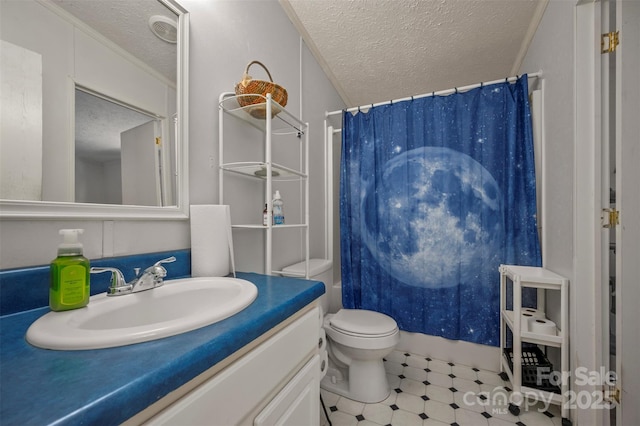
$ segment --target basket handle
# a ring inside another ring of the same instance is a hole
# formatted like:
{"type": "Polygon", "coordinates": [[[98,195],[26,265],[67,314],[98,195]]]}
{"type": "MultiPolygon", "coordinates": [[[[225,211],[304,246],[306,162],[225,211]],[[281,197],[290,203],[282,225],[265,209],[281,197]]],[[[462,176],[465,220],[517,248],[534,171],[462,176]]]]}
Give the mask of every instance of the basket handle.
{"type": "Polygon", "coordinates": [[[254,60],[247,65],[244,72],[242,80],[242,84],[246,87],[248,83],[252,78],[248,73],[251,66],[251,65],[256,64],[261,66],[266,72],[268,76],[270,81],[273,82],[272,76],[271,75],[269,71],[264,64],[256,60],[254,60]]]}

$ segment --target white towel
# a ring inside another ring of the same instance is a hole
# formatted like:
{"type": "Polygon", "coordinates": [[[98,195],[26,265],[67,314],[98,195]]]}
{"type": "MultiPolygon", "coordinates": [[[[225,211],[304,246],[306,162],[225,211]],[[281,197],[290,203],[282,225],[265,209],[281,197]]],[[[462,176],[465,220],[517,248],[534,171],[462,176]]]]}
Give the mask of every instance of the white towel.
{"type": "Polygon", "coordinates": [[[230,264],[235,277],[235,268],[233,256],[233,248],[230,209],[228,205],[190,205],[191,252],[191,273],[193,277],[201,277],[224,276],[228,275],[230,271],[230,264]]]}

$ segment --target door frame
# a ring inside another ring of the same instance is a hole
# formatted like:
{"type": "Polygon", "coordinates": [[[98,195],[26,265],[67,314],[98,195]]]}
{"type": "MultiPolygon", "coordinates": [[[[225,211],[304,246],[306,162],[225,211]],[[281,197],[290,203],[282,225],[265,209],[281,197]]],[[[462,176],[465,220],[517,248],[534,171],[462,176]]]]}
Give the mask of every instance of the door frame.
{"type": "MultiPolygon", "coordinates": [[[[600,37],[603,32],[601,4],[598,0],[579,0],[576,5],[575,24],[575,67],[574,180],[574,273],[573,282],[581,291],[573,291],[569,301],[573,320],[570,327],[571,339],[571,361],[574,372],[579,366],[598,373],[601,366],[608,366],[608,313],[602,309],[602,295],[607,293],[608,280],[603,279],[603,256],[609,249],[602,225],[602,208],[609,205],[608,191],[603,191],[603,169],[602,158],[608,158],[608,146],[603,139],[603,106],[600,37]]],[[[623,201],[619,191],[616,198],[616,207],[620,212],[620,224],[615,232],[618,254],[624,250],[627,261],[623,263],[627,276],[640,276],[640,262],[634,258],[640,251],[639,243],[640,233],[637,215],[640,210],[637,192],[632,194],[631,200],[623,201]],[[629,244],[625,247],[620,246],[622,228],[632,238],[626,237],[629,244]],[[625,210],[625,201],[629,209],[625,210]]],[[[628,341],[622,347],[622,355],[616,355],[627,360],[629,371],[638,371],[635,363],[640,355],[637,340],[623,338],[623,333],[630,335],[638,330],[637,290],[630,296],[622,297],[617,276],[617,343],[628,341]]],[[[638,373],[628,374],[618,360],[618,385],[622,385],[622,405],[618,407],[617,424],[630,424],[639,420],[638,407],[633,400],[637,399],[638,373]]],[[[627,148],[640,131],[640,123],[629,114],[640,109],[640,94],[629,95],[628,88],[624,93],[624,107],[618,102],[615,110],[626,112],[625,118],[617,114],[615,124],[619,147],[620,137],[625,138],[627,148]]],[[[609,411],[605,409],[580,409],[574,411],[574,421],[580,424],[609,425],[609,411]]],[[[640,154],[637,148],[617,155],[629,171],[637,170],[640,154]]],[[[572,391],[579,396],[582,391],[594,396],[603,391],[602,385],[591,384],[577,385],[574,380],[572,391]]],[[[621,33],[621,47],[627,42],[627,50],[640,50],[637,39],[632,45],[629,39],[639,38],[636,24],[633,35],[621,33]]],[[[628,78],[640,68],[636,54],[633,64],[625,64],[628,78]]],[[[620,14],[617,19],[617,29],[621,28],[620,14]]],[[[630,7],[634,2],[625,2],[625,7],[630,7]]],[[[623,69],[618,61],[616,69],[623,69]]],[[[623,172],[618,171],[618,182],[623,172]]],[[[616,190],[621,190],[617,183],[616,190]]]]}
{"type": "MultiPolygon", "coordinates": [[[[572,374],[579,367],[598,372],[599,366],[606,365],[603,359],[602,334],[603,315],[600,302],[602,267],[601,219],[602,193],[601,189],[602,175],[602,127],[601,123],[602,111],[600,52],[594,47],[599,46],[601,30],[601,11],[599,1],[578,1],[575,10],[575,76],[574,169],[574,267],[573,288],[570,299],[570,309],[573,320],[570,326],[572,374]]],[[[603,410],[579,409],[573,410],[574,422],[580,424],[603,425],[603,410]]],[[[577,395],[582,393],[593,395],[600,389],[594,384],[578,384],[573,377],[572,392],[577,395]]]]}

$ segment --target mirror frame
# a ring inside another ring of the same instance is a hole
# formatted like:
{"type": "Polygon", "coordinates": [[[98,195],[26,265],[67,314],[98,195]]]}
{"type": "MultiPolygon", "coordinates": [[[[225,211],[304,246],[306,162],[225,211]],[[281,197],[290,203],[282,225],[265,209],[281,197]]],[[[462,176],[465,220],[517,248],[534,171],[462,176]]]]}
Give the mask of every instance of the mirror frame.
{"type": "Polygon", "coordinates": [[[0,198],[0,219],[103,219],[189,219],[189,177],[188,164],[189,160],[188,139],[188,99],[189,89],[188,85],[189,47],[189,13],[181,6],[172,0],[157,0],[178,16],[178,36],[179,42],[177,48],[177,102],[176,109],[178,119],[176,125],[179,147],[176,160],[177,168],[177,184],[176,205],[163,207],[105,204],[39,201],[6,200],[0,198]]]}

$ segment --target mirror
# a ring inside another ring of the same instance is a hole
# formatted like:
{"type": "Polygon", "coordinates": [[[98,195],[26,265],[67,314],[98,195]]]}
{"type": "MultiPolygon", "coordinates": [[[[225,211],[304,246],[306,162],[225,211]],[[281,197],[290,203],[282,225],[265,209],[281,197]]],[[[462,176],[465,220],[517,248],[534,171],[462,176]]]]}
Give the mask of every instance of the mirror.
{"type": "Polygon", "coordinates": [[[188,13],[172,0],[114,0],[98,2],[82,0],[3,0],[0,4],[0,32],[2,60],[2,80],[0,156],[0,214],[3,218],[54,217],[103,218],[188,217],[187,69],[188,63],[188,13]]]}
{"type": "Polygon", "coordinates": [[[163,206],[170,206],[174,204],[172,195],[175,190],[175,165],[174,144],[167,124],[168,118],[141,110],[83,88],[76,86],[75,95],[75,202],[88,203],[163,206]]]}

